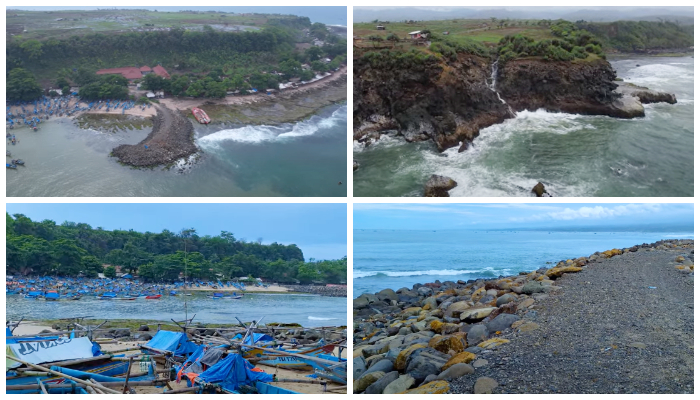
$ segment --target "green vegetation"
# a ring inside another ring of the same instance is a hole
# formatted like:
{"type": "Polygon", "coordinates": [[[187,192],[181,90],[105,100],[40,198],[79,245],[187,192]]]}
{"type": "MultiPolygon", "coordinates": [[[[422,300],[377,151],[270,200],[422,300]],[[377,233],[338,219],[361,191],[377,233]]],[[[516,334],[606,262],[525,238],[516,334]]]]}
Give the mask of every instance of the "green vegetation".
{"type": "Polygon", "coordinates": [[[651,50],[676,49],[686,49],[694,45],[694,25],[680,25],[670,22],[657,22],[641,21],[637,22],[627,21],[621,21],[609,23],[591,23],[579,20],[575,25],[579,29],[590,32],[600,39],[606,49],[613,49],[623,52],[635,52],[651,50]]]}
{"type": "Polygon", "coordinates": [[[89,80],[80,87],[79,92],[81,99],[88,100],[102,100],[109,99],[122,100],[129,99],[128,80],[121,75],[95,75],[89,78],[89,80]]]}
{"type": "Polygon", "coordinates": [[[40,97],[42,94],[42,90],[32,73],[22,68],[15,68],[8,72],[6,92],[7,99],[13,101],[30,101],[40,97]]]}
{"type": "Polygon", "coordinates": [[[217,236],[198,236],[194,229],[184,230],[179,234],[165,230],[160,233],[126,231],[120,230],[108,231],[82,223],[65,222],[59,225],[50,220],[35,222],[20,213],[13,216],[6,214],[6,226],[7,272],[21,274],[95,277],[99,273],[111,274],[112,270],[102,264],[121,266],[123,272],[138,273],[140,277],[148,281],[175,281],[185,272],[185,260],[187,264],[187,276],[200,279],[227,279],[249,275],[279,282],[313,282],[340,283],[346,281],[347,259],[305,262],[302,251],[295,245],[261,244],[262,239],[252,242],[235,238],[232,233],[223,231],[217,236]]]}
{"type": "Polygon", "coordinates": [[[439,59],[434,55],[419,51],[415,49],[408,51],[393,51],[386,49],[379,51],[369,51],[362,54],[356,61],[358,67],[368,65],[372,68],[379,69],[387,69],[391,70],[395,69],[422,70],[428,64],[436,63],[439,59]]]}

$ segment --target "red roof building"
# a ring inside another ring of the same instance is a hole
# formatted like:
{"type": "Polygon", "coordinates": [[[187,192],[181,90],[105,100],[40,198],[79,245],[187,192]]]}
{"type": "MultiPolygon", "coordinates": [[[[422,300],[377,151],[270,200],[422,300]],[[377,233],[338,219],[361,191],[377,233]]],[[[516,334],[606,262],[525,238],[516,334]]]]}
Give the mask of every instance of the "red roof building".
{"type": "Polygon", "coordinates": [[[150,72],[153,70],[148,66],[145,65],[140,68],[141,73],[142,72],[150,72]]]}
{"type": "Polygon", "coordinates": [[[154,73],[164,78],[169,79],[170,77],[169,73],[161,66],[159,65],[155,67],[154,66],[153,71],[154,73]]]}
{"type": "Polygon", "coordinates": [[[99,75],[116,74],[120,74],[129,80],[139,79],[143,76],[139,68],[133,67],[124,67],[122,68],[115,68],[98,70],[95,74],[99,75]]]}

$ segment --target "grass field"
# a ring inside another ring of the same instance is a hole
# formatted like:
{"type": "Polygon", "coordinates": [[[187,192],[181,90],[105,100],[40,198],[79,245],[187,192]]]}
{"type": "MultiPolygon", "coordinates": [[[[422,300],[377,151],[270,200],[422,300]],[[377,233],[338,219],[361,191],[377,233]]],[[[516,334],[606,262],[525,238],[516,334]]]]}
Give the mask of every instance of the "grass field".
{"type": "MultiPolygon", "coordinates": [[[[66,38],[76,34],[80,35],[98,32],[123,32],[174,27],[181,27],[191,29],[200,28],[204,25],[209,25],[218,30],[234,31],[239,30],[256,30],[267,24],[269,15],[255,14],[242,14],[207,12],[161,12],[142,10],[107,10],[85,11],[28,11],[7,9],[6,14],[6,35],[20,35],[26,39],[66,38]]],[[[295,17],[275,16],[275,18],[297,18],[295,17]]]]}
{"type": "Polygon", "coordinates": [[[419,21],[410,23],[402,22],[376,23],[358,23],[353,25],[353,33],[354,37],[366,38],[372,35],[377,35],[384,38],[392,32],[403,39],[408,38],[408,32],[423,30],[430,30],[433,37],[449,32],[449,37],[453,42],[464,43],[470,40],[474,40],[495,45],[503,36],[519,34],[531,37],[536,40],[549,39],[554,38],[548,27],[535,26],[537,20],[518,20],[508,21],[509,26],[499,27],[498,23],[490,20],[441,20],[437,21],[419,21]],[[377,25],[385,26],[385,30],[376,30],[377,25]]]}

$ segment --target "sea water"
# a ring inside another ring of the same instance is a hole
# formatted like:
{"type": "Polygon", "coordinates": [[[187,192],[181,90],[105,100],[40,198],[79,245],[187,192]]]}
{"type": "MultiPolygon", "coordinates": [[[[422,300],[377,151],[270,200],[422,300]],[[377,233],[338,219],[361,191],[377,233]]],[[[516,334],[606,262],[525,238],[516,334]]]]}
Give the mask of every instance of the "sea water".
{"type": "Polygon", "coordinates": [[[694,59],[690,57],[646,57],[610,61],[620,77],[626,81],[676,95],[678,103],[673,105],[662,103],[645,105],[646,117],[627,120],[608,117],[547,112],[543,110],[519,112],[513,119],[482,129],[470,150],[460,153],[456,147],[439,154],[431,142],[407,143],[401,137],[395,138],[384,135],[379,142],[368,147],[355,143],[353,158],[360,163],[360,168],[354,172],[354,196],[423,196],[423,186],[432,174],[448,176],[457,182],[458,186],[449,192],[451,196],[528,196],[537,182],[542,182],[553,196],[615,196],[664,197],[693,196],[694,80],[694,59]]]}
{"type": "Polygon", "coordinates": [[[342,297],[328,297],[304,294],[264,294],[248,293],[238,300],[222,299],[210,299],[203,293],[193,292],[193,296],[164,296],[156,301],[143,298],[131,301],[98,300],[90,295],[76,301],[66,301],[48,302],[43,300],[27,299],[20,295],[6,295],[6,318],[16,320],[23,317],[28,320],[85,317],[93,319],[129,319],[158,321],[183,320],[185,316],[185,302],[186,300],[190,318],[196,313],[195,322],[228,324],[236,322],[235,316],[244,321],[258,320],[264,317],[262,323],[280,322],[285,323],[298,323],[305,327],[336,326],[347,325],[347,300],[342,297]]]}
{"type": "Polygon", "coordinates": [[[530,231],[404,230],[368,230],[354,230],[353,239],[353,298],[365,292],[374,293],[386,288],[397,290],[402,287],[411,288],[414,284],[441,281],[453,281],[516,275],[522,271],[528,272],[544,267],[553,267],[558,261],[590,255],[596,252],[654,242],[666,239],[693,238],[693,233],[645,232],[584,232],[530,231]]]}
{"type": "Polygon", "coordinates": [[[115,133],[104,133],[89,129],[80,129],[70,120],[63,118],[53,119],[42,123],[38,132],[33,132],[26,128],[18,128],[11,131],[21,141],[16,145],[6,145],[13,158],[21,158],[26,162],[26,166],[6,171],[6,196],[40,197],[59,196],[90,196],[94,197],[133,196],[191,197],[196,196],[218,197],[257,196],[320,196],[337,197],[346,195],[347,159],[347,105],[323,108],[310,118],[299,122],[274,126],[254,125],[233,127],[195,126],[195,142],[199,149],[198,159],[180,160],[173,168],[135,169],[121,165],[109,154],[113,148],[121,144],[136,144],[147,136],[150,129],[122,131],[115,133]]]}

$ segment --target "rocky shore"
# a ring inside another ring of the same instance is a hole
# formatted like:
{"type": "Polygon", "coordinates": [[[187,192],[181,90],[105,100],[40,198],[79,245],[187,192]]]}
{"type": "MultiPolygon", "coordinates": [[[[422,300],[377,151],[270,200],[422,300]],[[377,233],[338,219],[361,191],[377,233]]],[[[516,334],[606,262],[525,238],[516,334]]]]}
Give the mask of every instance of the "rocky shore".
{"type": "Polygon", "coordinates": [[[282,285],[291,291],[296,292],[314,294],[323,296],[334,297],[347,297],[347,286],[342,286],[338,285],[334,286],[303,285],[302,285],[282,285]]]}
{"type": "Polygon", "coordinates": [[[413,393],[431,394],[438,393],[693,393],[694,305],[694,242],[690,240],[667,240],[621,249],[614,249],[560,262],[553,266],[498,279],[417,284],[412,287],[361,295],[354,300],[353,392],[370,394],[413,393]]]}
{"type": "Polygon", "coordinates": [[[466,150],[482,128],[497,124],[515,116],[514,112],[541,109],[549,111],[589,115],[602,115],[619,118],[644,117],[643,104],[661,102],[675,103],[675,96],[616,81],[616,72],[606,60],[598,58],[568,62],[548,61],[528,58],[509,61],[496,69],[492,68],[494,60],[474,55],[460,54],[452,61],[424,61],[423,65],[386,62],[387,67],[375,68],[361,57],[355,59],[353,87],[353,139],[368,146],[384,134],[399,134],[408,142],[432,140],[440,151],[460,145],[460,151],[466,150]]]}
{"type": "Polygon", "coordinates": [[[135,145],[121,145],[113,149],[111,155],[118,158],[120,163],[136,167],[151,167],[171,164],[195,154],[198,150],[194,142],[194,129],[192,123],[178,111],[174,111],[162,106],[156,106],[157,115],[152,118],[153,130],[143,141],[135,145]]]}

